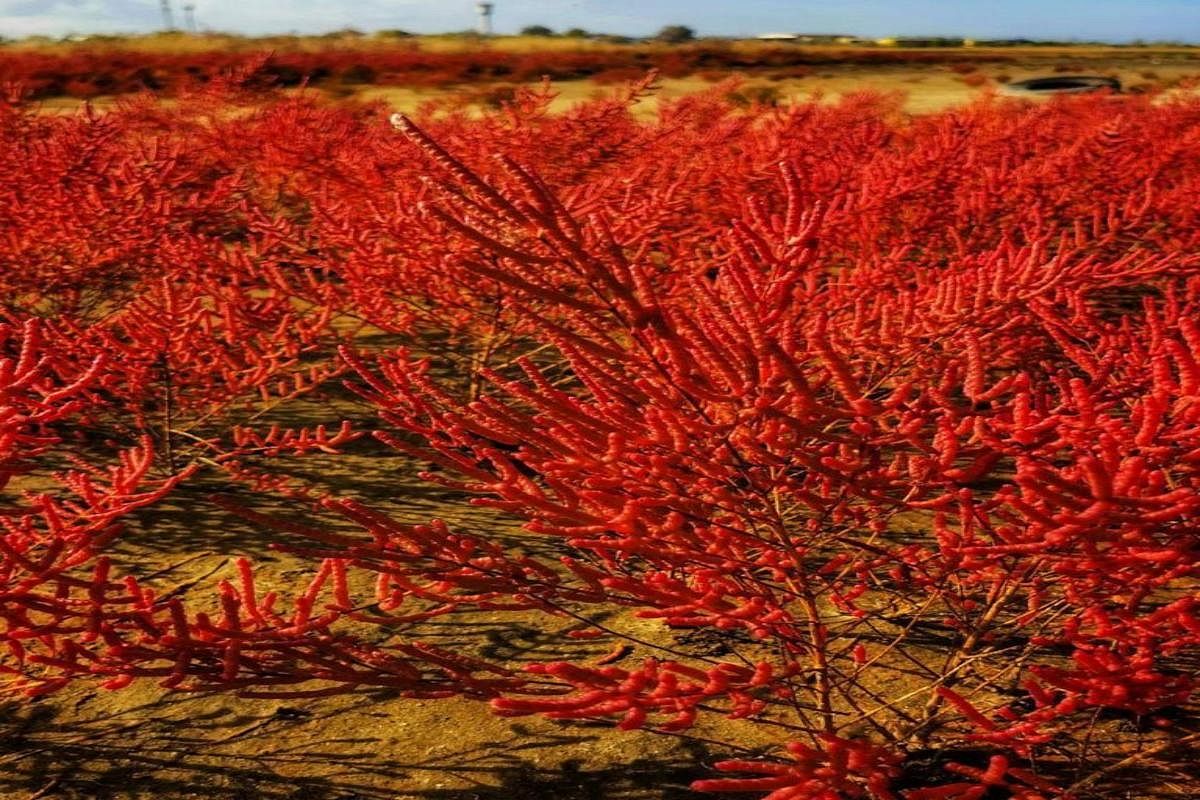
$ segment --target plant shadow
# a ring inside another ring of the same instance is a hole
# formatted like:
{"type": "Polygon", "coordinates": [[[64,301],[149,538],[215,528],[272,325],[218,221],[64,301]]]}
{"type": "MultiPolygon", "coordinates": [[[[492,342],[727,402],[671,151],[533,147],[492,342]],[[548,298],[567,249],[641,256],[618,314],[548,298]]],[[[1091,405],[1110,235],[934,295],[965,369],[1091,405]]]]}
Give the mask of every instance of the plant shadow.
{"type": "Polygon", "coordinates": [[[333,718],[343,712],[323,712],[319,720],[299,709],[281,708],[248,714],[220,708],[198,717],[178,718],[190,701],[166,698],[99,722],[81,725],[43,703],[0,706],[0,797],[125,800],[201,797],[223,800],[376,800],[399,798],[418,800],[674,800],[697,796],[687,788],[715,758],[706,744],[683,739],[666,754],[639,754],[633,740],[622,764],[597,768],[570,754],[585,753],[606,738],[599,728],[511,724],[497,740],[430,757],[415,757],[411,746],[392,753],[361,719],[351,719],[359,733],[348,736],[333,718]],[[330,723],[331,734],[308,739],[298,736],[306,723],[330,723]],[[170,724],[146,722],[149,712],[172,718],[170,724]]]}

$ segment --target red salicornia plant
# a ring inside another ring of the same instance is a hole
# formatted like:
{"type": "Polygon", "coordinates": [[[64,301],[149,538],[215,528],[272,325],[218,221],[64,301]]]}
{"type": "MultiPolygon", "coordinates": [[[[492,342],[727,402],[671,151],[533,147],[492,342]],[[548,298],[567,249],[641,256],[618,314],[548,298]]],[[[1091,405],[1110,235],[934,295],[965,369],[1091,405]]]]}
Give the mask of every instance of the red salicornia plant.
{"type": "Polygon", "coordinates": [[[548,90],[529,90],[482,120],[454,113],[383,122],[380,107],[338,107],[222,89],[188,96],[170,116],[148,99],[99,115],[45,119],[11,104],[0,122],[17,155],[0,154],[0,235],[10,242],[0,343],[0,475],[43,474],[64,460],[54,491],[28,492],[2,514],[0,665],[15,690],[44,692],[94,676],[113,688],[147,676],[167,687],[296,698],[384,685],[411,697],[474,696],[505,716],[540,715],[721,740],[742,754],[693,787],[772,799],[1081,797],[1129,755],[1091,741],[1103,720],[1122,716],[1166,731],[1149,757],[1195,740],[1200,488],[1200,104],[1083,98],[1039,107],[992,101],[922,119],[900,118],[892,101],[863,95],[832,104],[738,112],[715,93],[665,104],[651,123],[630,114],[646,86],[554,116],[548,90]],[[281,598],[244,557],[217,590],[217,612],[192,597],[163,596],[105,556],[123,519],[203,481],[207,500],[270,533],[279,549],[317,564],[311,582],[281,598]],[[349,450],[401,454],[450,497],[522,523],[523,539],[434,520],[400,520],[340,487],[298,480],[296,458],[336,459],[349,450]],[[584,657],[514,666],[421,641],[421,623],[478,612],[566,618],[584,657]],[[253,510],[264,497],[290,501],[310,518],[301,522],[253,510]]]}

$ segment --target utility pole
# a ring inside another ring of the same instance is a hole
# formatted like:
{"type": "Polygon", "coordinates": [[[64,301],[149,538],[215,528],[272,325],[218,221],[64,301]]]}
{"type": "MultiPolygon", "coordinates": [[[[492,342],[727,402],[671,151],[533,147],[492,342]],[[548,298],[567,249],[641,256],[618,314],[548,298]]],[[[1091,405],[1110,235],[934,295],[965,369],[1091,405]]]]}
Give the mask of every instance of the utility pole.
{"type": "Polygon", "coordinates": [[[170,0],[160,0],[160,6],[165,30],[170,31],[175,30],[174,19],[172,9],[170,4],[170,0]]]}

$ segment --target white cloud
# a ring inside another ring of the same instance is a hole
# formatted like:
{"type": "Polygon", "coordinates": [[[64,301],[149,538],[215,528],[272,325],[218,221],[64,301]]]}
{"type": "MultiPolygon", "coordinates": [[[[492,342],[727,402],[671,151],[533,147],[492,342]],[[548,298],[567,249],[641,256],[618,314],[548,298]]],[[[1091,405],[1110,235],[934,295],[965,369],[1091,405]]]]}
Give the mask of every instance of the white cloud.
{"type": "MultiPolygon", "coordinates": [[[[465,30],[475,25],[475,0],[278,0],[171,0],[177,24],[182,22],[182,5],[193,1],[199,28],[262,34],[293,31],[316,32],[347,28],[366,30],[393,28],[423,32],[465,30]]],[[[142,32],[163,28],[159,0],[0,0],[0,36],[18,37],[39,34],[59,36],[73,32],[142,32]]],[[[636,4],[603,0],[497,0],[494,21],[499,32],[515,32],[525,25],[544,24],[563,29],[582,24],[587,29],[616,32],[651,31],[666,23],[654,15],[654,5],[671,8],[681,0],[649,0],[636,4]]],[[[672,17],[665,22],[680,22],[672,17]]]]}
{"type": "Polygon", "coordinates": [[[71,32],[105,32],[123,30],[144,30],[158,18],[157,5],[151,0],[0,0],[0,35],[13,37],[36,34],[61,34],[71,32]]]}
{"type": "MultiPolygon", "coordinates": [[[[288,0],[284,2],[258,2],[242,0],[193,0],[198,23],[204,28],[237,30],[256,33],[288,31],[294,29],[307,31],[324,30],[352,25],[363,27],[397,27],[389,23],[404,15],[404,8],[421,6],[436,8],[441,4],[372,0],[351,4],[320,2],[316,0],[288,0]]],[[[162,27],[162,17],[158,0],[0,0],[0,35],[12,37],[36,34],[60,35],[71,32],[151,31],[162,27]]],[[[186,0],[171,0],[177,24],[182,22],[182,6],[186,0]]],[[[458,27],[469,25],[469,7],[463,21],[458,27]]],[[[439,15],[425,13],[427,20],[432,21],[439,15]]]]}
{"type": "MultiPolygon", "coordinates": [[[[201,28],[251,33],[318,32],[353,26],[360,29],[401,28],[421,32],[464,30],[475,24],[474,0],[359,0],[355,2],[330,2],[319,0],[192,0],[197,21],[201,28]]],[[[15,37],[36,34],[60,35],[72,32],[154,31],[163,25],[158,0],[0,0],[0,36],[15,37]]],[[[578,25],[581,18],[607,22],[609,4],[583,0],[498,0],[495,19],[498,31],[514,31],[522,26],[536,23],[578,25]]],[[[177,24],[182,22],[182,5],[190,0],[171,0],[177,24]]]]}

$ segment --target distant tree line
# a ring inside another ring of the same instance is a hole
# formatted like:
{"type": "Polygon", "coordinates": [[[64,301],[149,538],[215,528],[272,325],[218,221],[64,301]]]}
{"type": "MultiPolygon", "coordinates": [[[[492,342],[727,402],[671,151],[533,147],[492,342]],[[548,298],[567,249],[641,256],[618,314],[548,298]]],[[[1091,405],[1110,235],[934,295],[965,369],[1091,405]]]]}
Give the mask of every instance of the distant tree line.
{"type": "MultiPolygon", "coordinates": [[[[652,39],[669,43],[683,43],[692,41],[696,38],[694,29],[684,25],[666,25],[652,39]]],[[[631,37],[621,37],[593,34],[582,28],[575,27],[563,31],[561,35],[566,38],[602,38],[608,41],[618,40],[631,41],[631,37]]],[[[545,37],[551,37],[560,35],[555,31],[546,25],[530,25],[521,29],[520,34],[524,36],[545,37]]]]}

